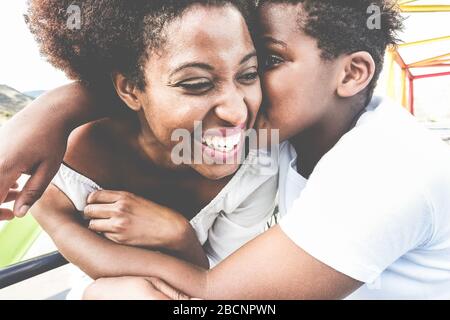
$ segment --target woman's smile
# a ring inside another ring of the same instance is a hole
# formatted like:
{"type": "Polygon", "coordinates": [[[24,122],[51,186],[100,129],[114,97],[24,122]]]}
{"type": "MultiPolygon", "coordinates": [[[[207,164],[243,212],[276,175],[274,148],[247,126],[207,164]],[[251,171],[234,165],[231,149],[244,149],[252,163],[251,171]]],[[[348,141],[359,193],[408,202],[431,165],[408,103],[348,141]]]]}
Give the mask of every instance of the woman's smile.
{"type": "MultiPolygon", "coordinates": [[[[237,160],[243,148],[245,137],[244,131],[246,128],[246,124],[244,123],[236,127],[217,128],[205,130],[202,134],[201,149],[203,154],[212,160],[216,163],[230,163],[229,161],[235,159],[237,160]]],[[[197,139],[195,143],[201,143],[197,139]]]]}

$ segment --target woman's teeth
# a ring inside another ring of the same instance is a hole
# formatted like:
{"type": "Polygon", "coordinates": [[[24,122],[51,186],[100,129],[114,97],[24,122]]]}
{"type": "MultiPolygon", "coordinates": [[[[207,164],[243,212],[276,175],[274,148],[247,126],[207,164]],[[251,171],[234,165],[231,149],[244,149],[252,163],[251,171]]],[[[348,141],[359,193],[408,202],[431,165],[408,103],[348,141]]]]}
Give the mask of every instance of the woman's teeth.
{"type": "Polygon", "coordinates": [[[203,143],[209,147],[216,150],[223,152],[229,152],[233,150],[239,143],[241,139],[241,133],[235,135],[226,137],[216,136],[204,136],[202,140],[203,143]]]}

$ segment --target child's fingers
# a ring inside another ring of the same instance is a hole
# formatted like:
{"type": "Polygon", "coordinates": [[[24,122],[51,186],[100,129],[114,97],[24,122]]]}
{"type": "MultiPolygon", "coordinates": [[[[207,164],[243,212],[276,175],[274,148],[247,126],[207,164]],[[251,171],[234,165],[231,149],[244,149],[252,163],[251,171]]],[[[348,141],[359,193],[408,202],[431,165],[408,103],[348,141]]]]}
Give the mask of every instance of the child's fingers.
{"type": "Polygon", "coordinates": [[[172,287],[162,280],[158,278],[150,277],[152,278],[146,278],[146,280],[150,282],[155,288],[157,290],[168,297],[173,300],[191,300],[191,298],[177,289],[176,289],[172,287]]]}
{"type": "Polygon", "coordinates": [[[0,221],[8,221],[13,219],[14,217],[14,215],[12,211],[7,209],[0,208],[0,221]]]}
{"type": "Polygon", "coordinates": [[[2,165],[1,161],[0,164],[0,204],[3,202],[12,186],[10,185],[14,185],[14,183],[20,176],[21,175],[16,172],[14,172],[12,168],[8,166],[2,165]]]}
{"type": "Polygon", "coordinates": [[[22,190],[14,205],[14,212],[17,217],[21,217],[25,216],[28,212],[31,206],[40,198],[47,188],[55,175],[59,167],[52,168],[54,167],[44,163],[39,165],[37,169],[32,174],[22,190]]]}

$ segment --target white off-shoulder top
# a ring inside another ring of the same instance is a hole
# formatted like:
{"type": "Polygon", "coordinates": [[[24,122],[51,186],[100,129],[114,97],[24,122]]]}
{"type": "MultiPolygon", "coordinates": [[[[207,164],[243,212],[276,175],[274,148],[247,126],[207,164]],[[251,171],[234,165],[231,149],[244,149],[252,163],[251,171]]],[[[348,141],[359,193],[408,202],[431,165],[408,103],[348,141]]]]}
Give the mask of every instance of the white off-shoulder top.
{"type": "MultiPolygon", "coordinates": [[[[190,222],[200,242],[204,247],[209,260],[212,267],[265,230],[268,222],[274,213],[276,206],[278,183],[278,154],[260,150],[251,150],[247,158],[230,181],[212,201],[198,213],[190,222]]],[[[78,211],[82,212],[87,204],[87,197],[91,193],[103,188],[87,177],[62,164],[52,183],[68,197],[78,211]]]]}

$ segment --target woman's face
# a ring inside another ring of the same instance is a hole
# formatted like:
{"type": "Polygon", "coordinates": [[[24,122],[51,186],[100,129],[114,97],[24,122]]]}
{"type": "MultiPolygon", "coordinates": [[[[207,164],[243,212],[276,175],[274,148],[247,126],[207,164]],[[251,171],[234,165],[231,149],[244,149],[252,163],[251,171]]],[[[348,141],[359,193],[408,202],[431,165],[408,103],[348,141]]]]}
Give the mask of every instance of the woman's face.
{"type": "Polygon", "coordinates": [[[259,10],[259,14],[261,33],[261,58],[260,63],[264,69],[262,77],[262,83],[264,95],[264,105],[270,127],[280,129],[280,136],[281,140],[289,139],[303,131],[313,127],[330,114],[328,109],[335,94],[334,80],[337,73],[336,65],[332,62],[325,62],[321,57],[321,52],[317,45],[317,41],[303,33],[299,26],[299,13],[302,9],[300,4],[264,4],[259,10]]]}
{"type": "Polygon", "coordinates": [[[195,124],[199,120],[202,124],[201,136],[196,139],[193,133],[190,143],[191,150],[200,150],[203,162],[187,164],[208,179],[219,179],[234,173],[239,166],[236,160],[243,149],[244,131],[252,127],[261,103],[262,97],[258,73],[257,57],[251,37],[244,19],[238,10],[232,6],[218,7],[198,6],[188,9],[182,16],[168,25],[165,31],[167,37],[160,51],[152,53],[145,68],[147,86],[139,96],[148,126],[160,146],[161,152],[171,154],[178,141],[172,141],[172,135],[176,129],[187,129],[190,133],[194,132],[195,124]]]}

